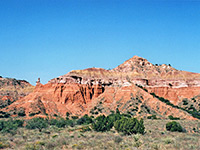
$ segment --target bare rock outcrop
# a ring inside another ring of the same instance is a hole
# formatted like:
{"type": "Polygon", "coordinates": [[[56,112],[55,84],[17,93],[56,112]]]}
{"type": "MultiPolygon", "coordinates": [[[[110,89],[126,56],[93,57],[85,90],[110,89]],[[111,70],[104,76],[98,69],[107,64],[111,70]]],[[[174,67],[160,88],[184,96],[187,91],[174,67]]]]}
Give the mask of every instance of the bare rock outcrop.
{"type": "Polygon", "coordinates": [[[66,74],[50,80],[47,84],[43,85],[38,81],[34,91],[30,94],[7,107],[6,111],[12,112],[19,109],[24,108],[27,117],[32,114],[39,115],[47,115],[45,114],[53,115],[55,114],[63,116],[68,112],[75,115],[81,115],[88,114],[97,115],[102,113],[104,114],[108,114],[117,108],[123,112],[138,116],[147,116],[151,114],[155,114],[162,118],[166,118],[170,115],[184,119],[196,119],[186,111],[177,108],[167,104],[152,96],[151,93],[154,93],[159,96],[168,99],[173,105],[179,105],[183,98],[191,98],[197,95],[200,95],[200,74],[183,71],[180,71],[166,64],[160,65],[155,65],[149,62],[145,59],[137,56],[133,57],[117,67],[111,70],[107,70],[100,68],[90,68],[82,70],[74,70],[66,74]]]}
{"type": "Polygon", "coordinates": [[[3,108],[9,105],[13,102],[18,100],[32,92],[34,88],[31,84],[24,80],[18,80],[11,78],[6,78],[0,77],[0,108],[3,108]]]}

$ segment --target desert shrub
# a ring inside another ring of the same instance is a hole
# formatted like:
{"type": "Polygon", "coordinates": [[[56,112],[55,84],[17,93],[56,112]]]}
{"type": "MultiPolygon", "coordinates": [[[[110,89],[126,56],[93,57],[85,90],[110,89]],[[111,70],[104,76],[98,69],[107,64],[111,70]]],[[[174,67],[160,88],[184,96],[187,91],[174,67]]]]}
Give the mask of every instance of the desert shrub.
{"type": "Polygon", "coordinates": [[[93,113],[97,115],[100,113],[97,111],[95,112],[93,113]]]}
{"type": "Polygon", "coordinates": [[[29,116],[34,116],[41,113],[40,111],[36,112],[29,113],[29,116]]]}
{"type": "Polygon", "coordinates": [[[123,115],[122,116],[117,108],[116,113],[113,113],[107,116],[108,125],[111,129],[114,125],[114,122],[121,119],[123,115]]]}
{"type": "Polygon", "coordinates": [[[4,149],[9,147],[9,145],[2,142],[0,142],[0,149],[4,149]]]}
{"type": "Polygon", "coordinates": [[[170,144],[174,142],[174,140],[172,138],[168,137],[163,140],[165,144],[170,144]]]}
{"type": "Polygon", "coordinates": [[[175,108],[179,108],[179,107],[174,105],[168,100],[162,97],[157,96],[155,93],[150,93],[152,96],[167,104],[168,105],[169,105],[175,108]]]}
{"type": "Polygon", "coordinates": [[[70,115],[70,113],[68,112],[66,112],[66,117],[69,117],[70,115]]]}
{"type": "Polygon", "coordinates": [[[6,112],[0,111],[0,118],[9,118],[10,116],[10,114],[6,112]]]}
{"type": "Polygon", "coordinates": [[[66,120],[62,118],[58,118],[56,119],[52,119],[48,120],[49,125],[51,125],[55,126],[59,128],[63,128],[69,126],[73,127],[74,125],[75,127],[75,123],[76,124],[74,120],[70,120],[68,117],[66,120]]]}
{"type": "Polygon", "coordinates": [[[50,119],[49,121],[48,119],[48,124],[51,125],[56,125],[57,121],[57,119],[50,119]]]}
{"type": "Polygon", "coordinates": [[[147,119],[154,119],[152,120],[157,119],[158,119],[156,115],[150,115],[152,116],[148,116],[147,119]]]}
{"type": "Polygon", "coordinates": [[[58,118],[60,119],[53,119],[49,120],[49,124],[52,125],[54,125],[59,128],[63,128],[67,126],[68,125],[68,121],[62,118],[58,118]]]}
{"type": "Polygon", "coordinates": [[[13,120],[11,121],[12,123],[17,125],[17,127],[23,127],[24,121],[25,120],[13,120]]]}
{"type": "Polygon", "coordinates": [[[87,126],[82,128],[81,127],[81,132],[84,132],[91,131],[91,128],[87,126]]]}
{"type": "Polygon", "coordinates": [[[191,99],[195,102],[196,102],[196,99],[194,98],[191,99]]]}
{"type": "Polygon", "coordinates": [[[23,117],[26,116],[25,112],[19,112],[18,115],[19,117],[23,117]]]}
{"type": "Polygon", "coordinates": [[[149,93],[154,97],[155,97],[161,101],[167,104],[168,105],[172,106],[174,108],[180,109],[187,112],[193,116],[194,117],[198,119],[200,119],[200,112],[196,110],[193,106],[190,106],[190,108],[188,110],[184,108],[177,106],[171,103],[169,100],[165,99],[162,97],[157,96],[155,93],[149,93]]]}
{"type": "Polygon", "coordinates": [[[118,108],[117,108],[115,112],[113,110],[111,114],[106,117],[107,116],[102,115],[97,117],[92,125],[93,129],[96,131],[105,132],[103,131],[108,131],[113,127],[115,122],[123,118],[131,118],[131,115],[127,114],[120,114],[120,112],[118,108]]]}
{"type": "Polygon", "coordinates": [[[180,120],[180,118],[176,117],[174,117],[171,115],[167,117],[171,120],[180,120]]]}
{"type": "Polygon", "coordinates": [[[30,118],[31,116],[35,116],[37,114],[33,113],[31,113],[29,114],[30,118]]]}
{"type": "Polygon", "coordinates": [[[136,84],[136,86],[142,89],[147,92],[149,91],[141,85],[136,84]]]}
{"type": "Polygon", "coordinates": [[[74,127],[76,125],[76,121],[72,120],[66,120],[66,125],[69,126],[74,127]]]}
{"type": "Polygon", "coordinates": [[[69,120],[70,113],[68,112],[66,112],[66,120],[69,120]]]}
{"type": "Polygon", "coordinates": [[[183,132],[183,128],[182,127],[178,122],[172,121],[173,122],[168,122],[166,125],[166,127],[167,131],[176,132],[176,131],[179,132],[183,132]]]}
{"type": "Polygon", "coordinates": [[[197,111],[193,105],[191,105],[188,109],[193,111],[197,111]]]}
{"type": "Polygon", "coordinates": [[[189,113],[194,117],[200,119],[200,112],[198,111],[186,111],[189,113]]]}
{"type": "MultiPolygon", "coordinates": [[[[123,113],[125,114],[121,114],[121,117],[125,117],[130,118],[133,116],[130,114],[129,115],[127,111],[127,114],[123,113]]],[[[118,118],[118,120],[119,120],[119,119],[118,118]]]]}
{"type": "Polygon", "coordinates": [[[39,145],[35,143],[29,143],[25,145],[25,150],[36,150],[40,149],[40,145],[39,145]]]}
{"type": "Polygon", "coordinates": [[[55,125],[59,128],[63,128],[67,126],[66,120],[62,119],[58,119],[60,120],[57,120],[57,123],[55,125]]]}
{"type": "Polygon", "coordinates": [[[117,136],[114,138],[114,142],[118,144],[124,140],[119,136],[117,136]]]}
{"type": "Polygon", "coordinates": [[[101,115],[97,117],[93,123],[92,126],[93,129],[98,132],[102,132],[109,131],[111,128],[111,126],[109,122],[107,117],[105,115],[101,115]]]}
{"type": "Polygon", "coordinates": [[[117,108],[115,113],[114,110],[111,114],[106,117],[103,115],[100,116],[95,119],[96,120],[94,124],[93,123],[93,128],[95,131],[99,131],[103,132],[104,131],[108,131],[114,126],[114,122],[121,119],[124,114],[120,114],[120,112],[118,108],[117,108]]]}
{"type": "Polygon", "coordinates": [[[131,134],[135,134],[137,133],[144,134],[145,127],[144,126],[142,118],[140,121],[135,118],[127,118],[123,117],[122,119],[116,121],[114,124],[115,129],[119,132],[123,132],[122,133],[130,135],[131,134]]]}
{"type": "Polygon", "coordinates": [[[78,116],[71,116],[71,118],[75,120],[76,119],[78,119],[78,116]]]}
{"type": "Polygon", "coordinates": [[[22,109],[21,110],[20,109],[18,113],[17,113],[19,117],[23,117],[26,116],[25,111],[26,110],[22,109]]]}
{"type": "Polygon", "coordinates": [[[41,132],[43,128],[47,128],[48,126],[48,121],[46,119],[42,118],[35,118],[28,120],[26,126],[27,129],[37,129],[41,132]]]}
{"type": "Polygon", "coordinates": [[[183,99],[182,103],[183,101],[183,105],[187,105],[188,104],[188,100],[187,99],[183,99]]]}
{"type": "Polygon", "coordinates": [[[57,114],[53,114],[54,117],[58,117],[58,115],[57,114]]]}
{"type": "Polygon", "coordinates": [[[89,124],[93,122],[92,118],[90,117],[86,114],[87,115],[85,115],[79,119],[77,120],[77,124],[80,125],[85,124],[89,124]]]}
{"type": "Polygon", "coordinates": [[[4,108],[9,105],[13,103],[14,101],[13,102],[9,99],[4,101],[0,100],[0,109],[4,108]]]}
{"type": "Polygon", "coordinates": [[[5,120],[0,120],[0,131],[6,133],[4,132],[9,133],[15,133],[17,129],[17,128],[22,127],[23,127],[24,121],[22,120],[17,120],[9,119],[11,120],[3,121],[5,120]]]}

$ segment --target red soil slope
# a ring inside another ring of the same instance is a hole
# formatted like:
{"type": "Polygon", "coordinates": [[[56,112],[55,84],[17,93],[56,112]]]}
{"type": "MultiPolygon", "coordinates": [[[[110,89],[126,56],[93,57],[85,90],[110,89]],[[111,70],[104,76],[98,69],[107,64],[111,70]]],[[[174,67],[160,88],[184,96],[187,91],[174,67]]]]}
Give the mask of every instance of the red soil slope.
{"type": "Polygon", "coordinates": [[[162,102],[156,98],[155,98],[149,93],[153,92],[157,95],[170,100],[175,105],[184,98],[191,98],[200,94],[200,74],[177,70],[168,65],[153,65],[145,59],[137,56],[133,57],[112,70],[107,70],[99,68],[91,68],[83,70],[78,70],[72,71],[67,74],[51,80],[45,85],[38,83],[33,92],[27,96],[15,102],[2,111],[8,111],[13,114],[20,109],[24,109],[27,117],[31,114],[44,114],[53,115],[55,114],[63,116],[68,112],[74,115],[81,115],[88,114],[97,115],[103,113],[108,114],[117,108],[121,111],[126,113],[130,113],[137,116],[147,116],[151,114],[155,114],[162,118],[164,118],[170,115],[177,117],[188,119],[195,119],[185,111],[173,107],[162,102]],[[149,90],[147,92],[136,86],[138,84],[149,90]]]}

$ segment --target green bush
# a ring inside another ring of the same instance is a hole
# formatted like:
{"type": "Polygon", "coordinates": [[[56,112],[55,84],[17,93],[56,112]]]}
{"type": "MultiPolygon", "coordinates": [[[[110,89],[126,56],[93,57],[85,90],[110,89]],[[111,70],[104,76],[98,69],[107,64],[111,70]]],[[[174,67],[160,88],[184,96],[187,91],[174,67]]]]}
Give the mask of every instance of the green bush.
{"type": "Polygon", "coordinates": [[[63,128],[69,126],[70,126],[72,127],[76,124],[74,120],[72,120],[66,119],[66,120],[62,118],[59,118],[55,119],[50,119],[48,122],[49,124],[55,126],[59,128],[63,128]]]}
{"type": "Polygon", "coordinates": [[[23,127],[24,121],[22,120],[17,120],[9,119],[11,120],[3,121],[5,120],[0,120],[0,130],[1,132],[14,133],[16,132],[17,128],[22,127],[23,127]]]}
{"type": "Polygon", "coordinates": [[[180,118],[176,117],[174,117],[171,115],[167,117],[171,120],[180,120],[180,118]]]}
{"type": "Polygon", "coordinates": [[[85,124],[89,124],[93,122],[92,118],[90,117],[86,114],[87,115],[85,115],[79,119],[77,120],[77,124],[80,125],[85,124]]]}
{"type": "Polygon", "coordinates": [[[37,114],[33,113],[31,113],[29,114],[30,118],[31,116],[35,116],[37,114]]]}
{"type": "Polygon", "coordinates": [[[114,111],[109,115],[107,117],[103,115],[100,116],[96,118],[93,124],[92,125],[92,126],[94,130],[99,132],[99,131],[101,132],[108,131],[113,127],[115,122],[123,118],[131,118],[131,116],[127,114],[120,114],[120,112],[118,108],[117,107],[115,114],[114,111]]]}
{"type": "Polygon", "coordinates": [[[55,125],[56,126],[59,128],[63,128],[67,126],[67,120],[65,120],[62,118],[60,119],[53,119],[49,120],[49,124],[51,125],[55,125]]]}
{"type": "Polygon", "coordinates": [[[52,115],[55,117],[58,117],[58,115],[56,114],[52,115]]]}
{"type": "Polygon", "coordinates": [[[35,118],[28,120],[26,126],[27,129],[37,129],[41,132],[43,128],[47,128],[48,126],[48,121],[46,119],[42,118],[35,118]]]}
{"type": "Polygon", "coordinates": [[[20,109],[18,113],[17,113],[19,117],[23,117],[26,116],[25,111],[26,110],[22,109],[21,110],[20,109]]]}
{"type": "Polygon", "coordinates": [[[51,125],[56,125],[57,121],[57,119],[50,119],[49,121],[48,119],[48,124],[51,125]]]}
{"type": "Polygon", "coordinates": [[[183,99],[182,103],[183,101],[183,105],[188,105],[188,100],[187,99],[183,99]]]}
{"type": "Polygon", "coordinates": [[[76,119],[78,119],[78,116],[71,116],[71,118],[75,120],[76,119]]]}
{"type": "Polygon", "coordinates": [[[70,113],[68,112],[66,112],[66,117],[69,117],[70,115],[70,113]]]}
{"type": "Polygon", "coordinates": [[[179,132],[183,132],[183,128],[182,127],[178,122],[172,121],[173,122],[168,122],[166,125],[166,127],[167,131],[176,132],[176,131],[179,132]]]}
{"type": "Polygon", "coordinates": [[[0,111],[0,118],[9,118],[10,116],[10,114],[6,112],[0,111]]]}
{"type": "Polygon", "coordinates": [[[122,116],[118,110],[117,109],[115,114],[113,113],[108,116],[107,117],[108,125],[111,129],[114,125],[114,122],[121,119],[123,115],[122,116]]]}
{"type": "Polygon", "coordinates": [[[67,121],[63,119],[59,119],[59,121],[58,119],[55,125],[59,128],[63,128],[67,126],[67,121]]]}
{"type": "Polygon", "coordinates": [[[115,129],[119,132],[121,132],[128,135],[132,134],[141,133],[139,134],[144,134],[145,129],[142,118],[140,121],[135,118],[127,118],[123,117],[122,119],[116,121],[114,124],[115,129]]]}
{"type": "Polygon", "coordinates": [[[167,104],[168,105],[172,106],[174,108],[180,109],[187,112],[193,116],[194,117],[198,119],[200,119],[200,112],[196,110],[193,106],[190,106],[189,110],[186,109],[175,105],[170,102],[169,100],[165,99],[162,97],[157,96],[155,93],[150,93],[152,96],[167,104]]]}
{"type": "Polygon", "coordinates": [[[76,124],[77,123],[73,120],[66,120],[66,125],[69,126],[74,127],[76,124]]]}
{"type": "Polygon", "coordinates": [[[17,127],[23,127],[24,121],[25,120],[12,120],[12,123],[17,125],[17,127]]]}
{"type": "Polygon", "coordinates": [[[29,113],[29,116],[34,116],[41,113],[40,111],[36,112],[29,113]]]}
{"type": "Polygon", "coordinates": [[[110,130],[112,126],[108,120],[108,119],[105,115],[101,115],[97,117],[93,123],[92,126],[93,129],[98,132],[102,132],[109,131],[110,130]]]}
{"type": "Polygon", "coordinates": [[[135,84],[137,86],[147,92],[149,91],[141,85],[135,84]]]}

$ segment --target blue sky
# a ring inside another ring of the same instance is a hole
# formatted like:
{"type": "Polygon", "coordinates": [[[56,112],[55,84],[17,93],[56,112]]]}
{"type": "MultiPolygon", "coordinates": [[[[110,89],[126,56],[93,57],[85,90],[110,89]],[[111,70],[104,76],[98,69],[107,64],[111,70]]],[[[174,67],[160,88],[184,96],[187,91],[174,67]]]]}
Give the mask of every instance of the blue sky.
{"type": "Polygon", "coordinates": [[[0,0],[0,63],[0,75],[4,77],[10,77],[20,79],[24,79],[34,84],[39,76],[44,84],[51,79],[64,74],[72,70],[88,68],[90,67],[113,68],[124,62],[126,60],[136,55],[146,58],[152,63],[156,64],[170,64],[177,69],[200,73],[200,1],[182,0],[0,0]]]}

